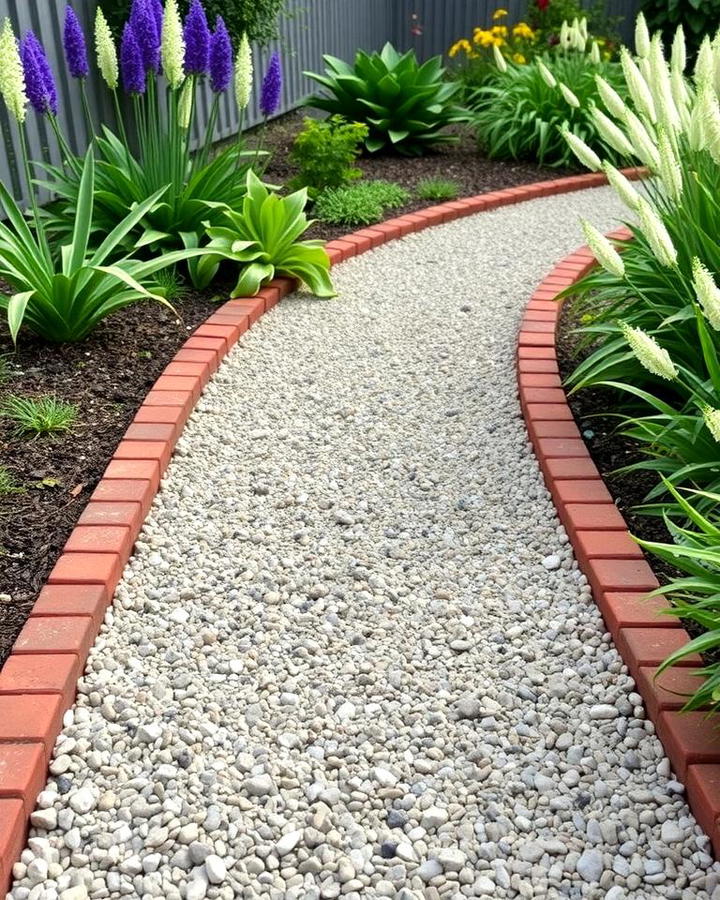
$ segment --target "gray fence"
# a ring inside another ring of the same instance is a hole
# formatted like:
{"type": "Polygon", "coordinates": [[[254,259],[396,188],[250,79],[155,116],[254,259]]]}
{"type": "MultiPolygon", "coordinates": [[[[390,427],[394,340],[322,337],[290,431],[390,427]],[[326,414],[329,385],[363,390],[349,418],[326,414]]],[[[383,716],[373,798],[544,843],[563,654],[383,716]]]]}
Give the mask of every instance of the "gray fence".
{"type": "MultiPolygon", "coordinates": [[[[281,113],[296,108],[313,88],[313,83],[302,74],[303,70],[320,70],[325,52],[350,60],[358,48],[376,50],[389,40],[403,50],[414,46],[422,58],[444,52],[457,38],[470,34],[475,25],[487,25],[500,1],[488,0],[289,0],[287,16],[282,19],[280,41],[285,75],[281,113]]],[[[85,149],[88,140],[78,87],[65,73],[62,49],[62,30],[66,0],[0,0],[0,20],[9,17],[18,35],[32,28],[45,46],[58,83],[60,124],[74,149],[85,149]]],[[[24,182],[17,162],[19,151],[15,127],[10,125],[4,105],[0,101],[0,127],[4,152],[0,160],[0,178],[20,200],[25,194],[24,182]]],[[[34,159],[57,164],[60,160],[54,137],[45,120],[30,111],[27,119],[31,154],[34,159]]],[[[88,84],[90,104],[95,122],[113,125],[114,118],[110,97],[94,68],[88,84]]],[[[216,137],[222,139],[237,132],[239,118],[230,92],[221,106],[216,137]]],[[[251,126],[262,121],[257,102],[262,72],[270,51],[255,50],[255,91],[245,122],[251,126]]],[[[640,0],[605,0],[610,15],[626,15],[624,38],[629,39],[629,30],[640,0]]],[[[90,38],[97,0],[73,0],[73,4],[90,38]]],[[[510,22],[519,19],[527,9],[527,0],[510,0],[502,5],[510,11],[510,22]]],[[[199,100],[198,135],[204,132],[210,105],[209,92],[199,100]]]]}

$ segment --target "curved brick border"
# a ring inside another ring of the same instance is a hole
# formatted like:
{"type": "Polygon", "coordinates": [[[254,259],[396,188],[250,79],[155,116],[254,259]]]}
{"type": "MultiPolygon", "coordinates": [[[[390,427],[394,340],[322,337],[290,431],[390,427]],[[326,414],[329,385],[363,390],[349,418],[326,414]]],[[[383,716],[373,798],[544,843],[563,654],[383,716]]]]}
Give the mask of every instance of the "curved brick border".
{"type": "MultiPolygon", "coordinates": [[[[77,682],[165,470],[177,440],[203,388],[238,339],[262,315],[298,286],[291,278],[277,278],[254,298],[233,299],[218,308],[187,340],[153,386],[128,429],[70,537],[0,673],[0,892],[9,884],[13,865],[26,843],[27,822],[47,777],[47,765],[66,710],[73,704],[77,682]]],[[[325,245],[333,264],[426,227],[526,200],[603,185],[607,182],[602,174],[586,174],[502,190],[436,206],[357,231],[325,245]]],[[[543,339],[535,348],[540,362],[550,361],[546,355],[552,348],[553,319],[545,314],[555,309],[553,302],[530,313],[535,336],[543,339]]],[[[625,170],[628,177],[640,177],[642,170],[625,170]]],[[[558,379],[555,387],[559,406],[561,393],[558,379]]],[[[543,366],[525,371],[544,372],[543,366]]]]}
{"type": "MultiPolygon", "coordinates": [[[[691,639],[677,620],[659,614],[668,604],[662,597],[648,599],[645,595],[659,584],[639,547],[630,538],[627,524],[614,503],[576,425],[561,384],[556,352],[556,331],[561,305],[554,297],[593,268],[595,261],[588,247],[582,247],[555,266],[538,287],[527,306],[519,333],[517,356],[519,395],[530,439],[558,513],[610,633],[643,698],[650,717],[679,778],[685,783],[690,806],[699,824],[711,838],[716,856],[720,856],[720,733],[704,712],[680,713],[685,695],[694,690],[700,681],[691,671],[702,664],[699,655],[687,656],[680,665],[655,678],[656,668],[666,657],[691,639]]],[[[622,228],[607,235],[617,240],[629,240],[631,232],[622,228]]]]}

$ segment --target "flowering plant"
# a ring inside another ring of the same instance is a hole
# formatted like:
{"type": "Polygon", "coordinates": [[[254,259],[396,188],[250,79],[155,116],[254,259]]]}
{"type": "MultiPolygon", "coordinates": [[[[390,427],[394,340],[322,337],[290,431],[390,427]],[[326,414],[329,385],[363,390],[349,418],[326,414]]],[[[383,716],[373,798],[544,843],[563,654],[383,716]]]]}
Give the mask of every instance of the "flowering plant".
{"type": "Polygon", "coordinates": [[[498,47],[503,55],[520,64],[527,62],[533,53],[537,34],[524,20],[509,26],[506,21],[508,14],[507,9],[497,8],[492,15],[493,24],[487,28],[475,27],[471,39],[463,38],[455,42],[448,50],[448,56],[453,59],[464,53],[466,60],[484,59],[487,63],[492,61],[491,48],[498,47]]]}
{"type": "MultiPolygon", "coordinates": [[[[137,203],[165,187],[161,198],[126,239],[126,245],[182,247],[181,232],[203,230],[203,221],[214,218],[213,204],[218,202],[241,203],[245,188],[245,172],[251,160],[239,141],[209,160],[221,102],[234,83],[241,111],[249,101],[248,79],[252,76],[248,42],[243,40],[236,74],[231,41],[223,19],[218,16],[211,30],[201,0],[192,0],[184,22],[180,17],[177,0],[166,0],[165,9],[153,0],[133,0],[118,50],[101,9],[97,10],[95,28],[96,55],[99,71],[114,100],[119,131],[117,135],[104,125],[94,141],[98,154],[94,234],[103,235],[137,203]],[[194,154],[191,148],[197,110],[197,92],[202,83],[208,82],[213,97],[203,139],[194,154]],[[119,96],[121,88],[129,100],[129,114],[123,114],[119,96]],[[128,139],[129,133],[137,136],[136,143],[128,139]]],[[[46,186],[60,198],[49,209],[49,226],[59,237],[69,233],[76,213],[81,169],[67,152],[64,166],[46,166],[46,186]]],[[[83,85],[88,72],[84,36],[78,22],[69,12],[66,20],[65,47],[69,71],[80,75],[83,85]]]]}
{"type": "Polygon", "coordinates": [[[0,309],[5,311],[11,336],[15,341],[22,326],[50,341],[64,342],[81,340],[104,318],[124,307],[142,300],[151,300],[169,305],[164,298],[144,285],[156,272],[193,256],[198,251],[186,250],[157,255],[150,261],[140,261],[124,255],[112,263],[124,239],[158,200],[162,190],[147,198],[121,219],[95,250],[89,249],[93,218],[95,165],[91,149],[82,164],[77,213],[69,240],[63,244],[60,261],[53,259],[42,223],[33,232],[7,189],[0,182],[0,205],[8,221],[0,224],[0,276],[14,290],[10,296],[0,292],[0,309]]]}
{"type": "Polygon", "coordinates": [[[562,134],[571,134],[570,143],[579,140],[596,159],[599,152],[616,162],[628,152],[601,129],[594,111],[600,99],[596,76],[600,75],[618,91],[624,92],[622,73],[618,64],[603,60],[596,43],[588,34],[585,20],[576,20],[561,29],[562,39],[554,51],[533,58],[528,64],[517,63],[503,55],[499,47],[493,46],[494,63],[484,85],[468,93],[466,104],[475,111],[474,122],[480,143],[493,158],[535,159],[546,165],[570,165],[574,154],[562,134]]]}

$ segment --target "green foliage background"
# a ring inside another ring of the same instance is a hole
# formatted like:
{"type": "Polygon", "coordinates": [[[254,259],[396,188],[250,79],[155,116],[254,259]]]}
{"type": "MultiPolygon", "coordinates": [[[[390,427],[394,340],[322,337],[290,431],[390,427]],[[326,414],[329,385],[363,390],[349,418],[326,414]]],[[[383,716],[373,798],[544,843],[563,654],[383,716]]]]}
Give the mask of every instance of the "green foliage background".
{"type": "MultiPolygon", "coordinates": [[[[213,27],[217,15],[222,15],[235,43],[239,41],[241,34],[246,31],[250,40],[264,45],[278,37],[278,20],[285,7],[285,0],[204,0],[204,5],[208,15],[209,24],[213,27]]],[[[132,0],[103,0],[99,4],[114,32],[118,35],[128,15],[132,0]]],[[[183,14],[187,11],[188,0],[181,0],[180,7],[183,14]]]]}
{"type": "Polygon", "coordinates": [[[720,0],[646,0],[643,6],[643,11],[646,17],[651,31],[662,30],[664,42],[669,45],[678,25],[683,25],[689,49],[693,55],[699,46],[704,36],[714,34],[720,22],[720,0]]]}

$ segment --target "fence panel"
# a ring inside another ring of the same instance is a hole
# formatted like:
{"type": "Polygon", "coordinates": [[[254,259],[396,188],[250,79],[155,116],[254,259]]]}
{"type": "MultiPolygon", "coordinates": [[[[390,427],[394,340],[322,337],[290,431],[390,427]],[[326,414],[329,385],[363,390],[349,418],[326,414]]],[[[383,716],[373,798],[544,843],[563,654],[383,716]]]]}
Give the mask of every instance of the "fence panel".
{"type": "MultiPolygon", "coordinates": [[[[326,53],[351,60],[357,48],[376,50],[389,40],[403,50],[414,46],[422,59],[443,52],[458,38],[472,33],[473,26],[487,24],[500,0],[300,0],[289,0],[289,11],[280,24],[281,37],[276,46],[281,52],[285,74],[280,113],[295,109],[313,89],[313,83],[302,74],[303,70],[322,70],[322,55],[326,53]],[[414,24],[421,33],[413,34],[414,24]]],[[[0,21],[9,16],[17,35],[33,29],[45,46],[58,83],[60,125],[74,150],[84,151],[88,138],[78,85],[66,75],[62,49],[62,29],[66,0],[45,0],[36,3],[25,0],[0,0],[0,21]]],[[[5,151],[0,157],[0,178],[20,201],[26,199],[25,182],[19,162],[19,145],[15,127],[9,122],[4,104],[0,103],[1,146],[5,151]]],[[[47,121],[30,110],[28,114],[28,136],[31,158],[55,165],[60,162],[57,144],[47,121]]],[[[113,126],[115,120],[111,99],[94,65],[94,50],[89,48],[93,64],[87,86],[93,122],[113,126]]],[[[259,108],[260,82],[272,48],[254,48],[254,92],[244,121],[249,127],[263,121],[259,108]]],[[[223,140],[238,132],[239,116],[230,91],[220,103],[216,137],[223,140]]],[[[626,15],[623,37],[630,39],[633,18],[641,0],[606,0],[609,14],[626,15]]],[[[92,28],[97,0],[75,0],[74,5],[92,45],[92,28]]],[[[200,98],[194,140],[204,135],[211,103],[211,94],[207,87],[200,98]]],[[[505,0],[511,22],[521,18],[527,7],[527,0],[505,0]]]]}

